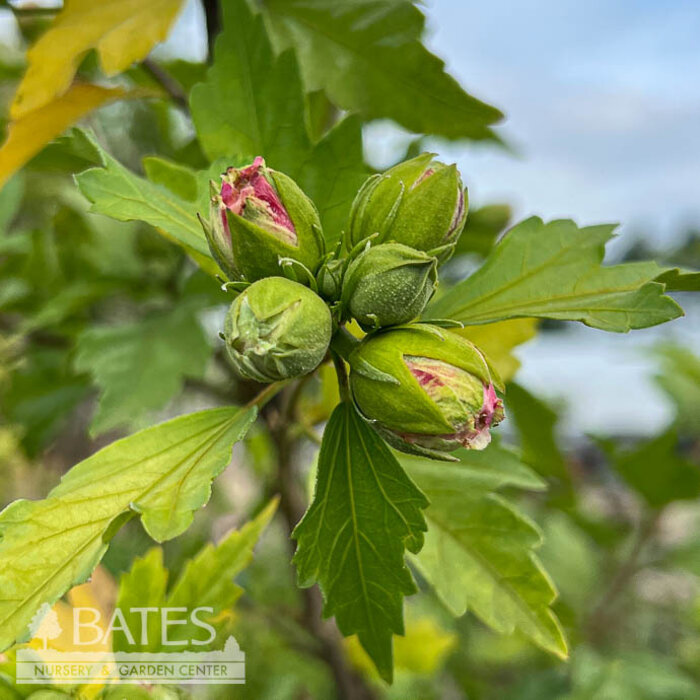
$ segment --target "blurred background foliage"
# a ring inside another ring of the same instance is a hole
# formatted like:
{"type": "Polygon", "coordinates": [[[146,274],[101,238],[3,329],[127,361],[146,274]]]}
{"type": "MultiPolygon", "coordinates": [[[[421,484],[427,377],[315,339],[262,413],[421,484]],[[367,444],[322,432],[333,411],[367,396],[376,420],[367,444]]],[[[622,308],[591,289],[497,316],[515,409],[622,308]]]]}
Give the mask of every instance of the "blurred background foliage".
{"type": "MultiPolygon", "coordinates": [[[[543,534],[540,556],[560,593],[554,608],[563,623],[572,649],[568,663],[550,657],[517,635],[498,636],[470,614],[455,619],[419,576],[424,594],[408,600],[406,637],[395,642],[397,678],[391,689],[380,682],[354,640],[345,643],[346,656],[379,698],[538,700],[689,700],[700,697],[700,357],[695,348],[668,342],[661,332],[644,338],[645,372],[658,388],[655,398],[665,408],[656,430],[597,429],[588,433],[566,419],[580,397],[560,386],[557,401],[537,395],[537,382],[510,383],[506,398],[509,420],[503,438],[549,486],[532,492],[510,486],[498,489],[524,509],[543,534]]],[[[100,162],[94,147],[81,131],[70,129],[38,152],[0,191],[0,503],[43,496],[69,467],[121,435],[175,414],[249,398],[255,388],[235,380],[215,337],[226,296],[181,251],[144,224],[119,222],[89,212],[89,204],[76,188],[72,175],[100,162]]],[[[247,684],[242,688],[209,689],[203,696],[279,699],[334,698],[334,681],[304,625],[300,591],[295,587],[286,527],[275,519],[260,544],[255,559],[238,579],[244,590],[227,623],[247,654],[247,684]]],[[[114,84],[125,90],[148,89],[158,95],[116,102],[88,115],[83,122],[111,154],[134,171],[164,178],[187,200],[195,200],[189,179],[167,168],[158,175],[162,157],[195,169],[208,167],[183,98],[204,75],[206,62],[179,59],[171,51],[123,72],[114,84]]],[[[234,466],[218,480],[211,503],[183,536],[163,546],[166,567],[176,577],[207,542],[248,521],[274,491],[273,440],[260,428],[234,454],[234,466]]],[[[5,129],[10,101],[24,70],[24,50],[44,32],[54,13],[24,4],[0,10],[4,27],[12,27],[0,49],[0,126],[5,129]]],[[[525,320],[465,331],[475,342],[502,350],[494,360],[509,378],[533,348],[553,347],[563,324],[525,320]]],[[[512,220],[509,204],[495,202],[473,207],[460,246],[445,275],[461,280],[485,256],[512,220]]],[[[111,591],[114,606],[118,580],[153,544],[137,524],[131,522],[117,535],[91,588],[95,596],[111,591]]],[[[700,268],[700,232],[692,228],[669,248],[652,246],[639,236],[619,257],[700,268]]],[[[314,439],[336,398],[331,376],[305,386],[299,429],[314,439]]],[[[37,690],[14,685],[12,655],[0,656],[0,698],[29,697],[37,690]]],[[[321,91],[310,93],[307,107],[312,133],[324,133],[324,113],[334,107],[321,91]]],[[[615,407],[630,387],[612,371],[600,402],[615,407]]],[[[96,55],[90,51],[79,65],[81,79],[101,79],[96,55]]],[[[176,697],[180,691],[132,689],[128,697],[176,697]]],[[[414,139],[401,142],[393,161],[422,147],[414,139]]],[[[374,163],[373,138],[366,139],[366,159],[374,163]]],[[[302,63],[308,80],[314,81],[314,67],[302,63]]],[[[417,132],[424,127],[409,120],[403,125],[417,132]]],[[[491,138],[485,130],[471,134],[472,139],[491,138]]],[[[386,117],[379,108],[363,118],[386,117]]],[[[107,697],[127,697],[114,690],[107,697]]]]}

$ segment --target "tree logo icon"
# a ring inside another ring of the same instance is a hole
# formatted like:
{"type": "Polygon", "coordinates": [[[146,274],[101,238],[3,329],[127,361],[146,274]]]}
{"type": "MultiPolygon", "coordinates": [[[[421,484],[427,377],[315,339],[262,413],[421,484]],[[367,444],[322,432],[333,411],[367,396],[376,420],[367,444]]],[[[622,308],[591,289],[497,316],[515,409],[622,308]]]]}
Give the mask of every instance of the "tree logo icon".
{"type": "Polygon", "coordinates": [[[29,626],[29,631],[32,637],[43,640],[43,649],[47,651],[47,644],[49,640],[53,640],[57,638],[61,635],[62,631],[57,614],[48,603],[44,603],[38,610],[32,619],[29,626]]]}

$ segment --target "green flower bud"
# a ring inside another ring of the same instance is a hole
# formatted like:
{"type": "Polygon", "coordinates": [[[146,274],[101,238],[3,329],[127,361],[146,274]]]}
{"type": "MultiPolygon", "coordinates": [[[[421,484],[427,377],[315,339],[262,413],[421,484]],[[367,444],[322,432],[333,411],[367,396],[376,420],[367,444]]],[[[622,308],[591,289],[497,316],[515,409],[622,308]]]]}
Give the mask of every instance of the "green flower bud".
{"type": "Polygon", "coordinates": [[[387,243],[365,249],[350,265],[344,277],[341,299],[347,315],[354,317],[364,329],[370,329],[407,323],[419,317],[437,287],[437,259],[422,252],[398,243],[387,243]]]}
{"type": "Polygon", "coordinates": [[[433,154],[426,153],[395,166],[383,174],[370,177],[359,191],[352,208],[349,227],[350,243],[356,245],[373,234],[378,233],[377,243],[395,241],[422,251],[436,251],[442,248],[441,261],[447,258],[463,229],[467,212],[467,196],[455,165],[447,165],[433,160],[433,154]]]}
{"type": "Polygon", "coordinates": [[[251,281],[280,274],[280,257],[298,261],[315,274],[324,252],[319,216],[315,206],[292,179],[282,173],[266,167],[263,158],[257,157],[251,165],[241,169],[229,168],[223,176],[220,191],[216,192],[216,183],[211,183],[215,193],[212,198],[209,226],[204,228],[212,254],[227,275],[236,279],[244,278],[251,281]]]}
{"type": "Polygon", "coordinates": [[[393,447],[402,451],[442,459],[451,459],[447,453],[461,446],[472,449],[483,449],[490,443],[490,429],[504,418],[503,403],[497,398],[486,361],[478,349],[464,338],[434,326],[417,324],[367,336],[351,354],[349,360],[351,366],[350,383],[354,400],[360,412],[393,447]]]}
{"type": "Polygon", "coordinates": [[[347,261],[343,259],[334,258],[322,264],[317,275],[317,282],[320,295],[330,303],[340,299],[344,269],[347,261]]]}
{"type": "Polygon", "coordinates": [[[309,289],[298,283],[281,277],[269,277],[253,283],[234,300],[225,319],[224,334],[228,353],[234,366],[242,376],[263,383],[269,383],[308,374],[320,364],[326,353],[331,339],[332,327],[330,311],[322,299],[309,289]]]}

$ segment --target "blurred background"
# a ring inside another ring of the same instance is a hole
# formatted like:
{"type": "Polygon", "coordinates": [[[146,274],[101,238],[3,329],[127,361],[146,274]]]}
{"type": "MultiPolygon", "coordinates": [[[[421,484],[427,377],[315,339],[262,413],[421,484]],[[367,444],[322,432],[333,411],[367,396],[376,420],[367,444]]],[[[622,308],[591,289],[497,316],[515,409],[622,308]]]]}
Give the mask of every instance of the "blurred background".
{"type": "MultiPolygon", "coordinates": [[[[572,660],[562,665],[517,636],[497,636],[470,615],[455,620],[428,594],[409,604],[409,641],[397,647],[398,682],[390,691],[377,682],[376,697],[507,700],[689,700],[700,696],[700,303],[695,294],[677,294],[687,316],[667,325],[619,336],[571,324],[542,322],[538,334],[515,351],[522,365],[508,391],[504,437],[551,486],[546,494],[509,493],[545,532],[541,558],[561,593],[556,608],[572,644],[572,660]]],[[[700,4],[693,0],[482,2],[435,0],[425,4],[429,45],[469,92],[505,111],[501,145],[420,139],[420,146],[458,164],[471,193],[471,230],[489,240],[528,215],[572,218],[580,225],[619,221],[619,238],[608,248],[608,262],[653,259],[661,264],[700,268],[700,4]]],[[[0,198],[0,230],[31,234],[31,244],[4,243],[0,255],[0,363],[0,506],[19,496],[39,497],[75,462],[126,431],[119,422],[103,432],[89,429],[97,392],[57,337],[77,335],[97,322],[130,319],[137,304],[157,305],[201,294],[201,279],[173,292],[172,280],[182,271],[184,257],[145,227],[88,215],[70,176],[82,156],[72,140],[47,149],[29,164],[16,205],[0,198]],[[18,317],[37,343],[17,351],[9,335],[18,317]],[[86,283],[80,294],[57,295],[80,277],[86,283]],[[72,234],[70,255],[53,243],[72,234]],[[8,285],[21,268],[25,288],[8,285]],[[116,232],[127,245],[114,245],[116,232]]],[[[135,171],[141,168],[141,156],[156,153],[202,168],[190,124],[172,105],[157,102],[112,104],[86,120],[108,149],[135,171]]],[[[251,681],[241,697],[283,699],[334,697],[327,672],[288,645],[284,634],[244,606],[238,625],[250,662],[251,681]],[[264,661],[275,657],[274,679],[264,661]]],[[[259,498],[259,482],[270,478],[269,444],[262,433],[235,457],[237,467],[221,477],[214,499],[187,534],[165,547],[173,572],[207,540],[240,523],[259,498]]],[[[153,53],[187,87],[201,78],[206,51],[205,17],[198,0],[189,0],[168,40],[153,53]]],[[[296,605],[292,574],[280,575],[279,559],[287,556],[286,533],[280,527],[266,542],[243,584],[254,605],[296,605]]],[[[41,28],[20,25],[10,9],[0,8],[0,125],[23,65],[23,50],[41,28]]],[[[365,129],[366,162],[377,168],[389,167],[416,145],[416,137],[387,122],[374,122],[365,129]]],[[[163,408],[133,418],[131,428],[210,404],[222,372],[184,381],[184,391],[163,408]]],[[[104,563],[114,579],[151,543],[136,525],[119,533],[104,563]]],[[[454,278],[464,275],[484,258],[472,252],[449,263],[454,278]]],[[[220,323],[220,310],[201,317],[212,343],[220,323]]],[[[359,669],[371,676],[359,651],[351,643],[347,651],[359,669]]],[[[140,83],[136,69],[127,78],[140,83]]]]}

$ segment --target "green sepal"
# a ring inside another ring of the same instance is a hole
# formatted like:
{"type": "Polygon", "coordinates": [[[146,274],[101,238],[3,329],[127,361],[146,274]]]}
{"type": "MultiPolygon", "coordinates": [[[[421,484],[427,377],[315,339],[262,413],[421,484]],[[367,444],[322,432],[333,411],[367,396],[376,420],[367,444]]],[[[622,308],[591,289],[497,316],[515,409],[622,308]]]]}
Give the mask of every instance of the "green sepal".
{"type": "Polygon", "coordinates": [[[313,274],[304,264],[293,258],[279,258],[279,264],[283,277],[307,286],[317,294],[318,288],[316,278],[313,274]]]}
{"type": "Polygon", "coordinates": [[[388,243],[372,246],[368,240],[365,248],[348,266],[343,279],[341,299],[345,316],[355,318],[365,330],[404,324],[418,318],[434,293],[437,285],[437,259],[422,252],[397,243],[388,243]]]}
{"type": "Polygon", "coordinates": [[[439,250],[438,260],[443,263],[450,257],[464,226],[468,202],[467,192],[463,189],[459,174],[454,164],[449,166],[433,160],[433,154],[427,153],[394,166],[379,177],[374,176],[367,181],[356,197],[350,219],[349,238],[351,244],[356,245],[374,233],[378,233],[378,243],[397,242],[426,252],[439,250]]]}

